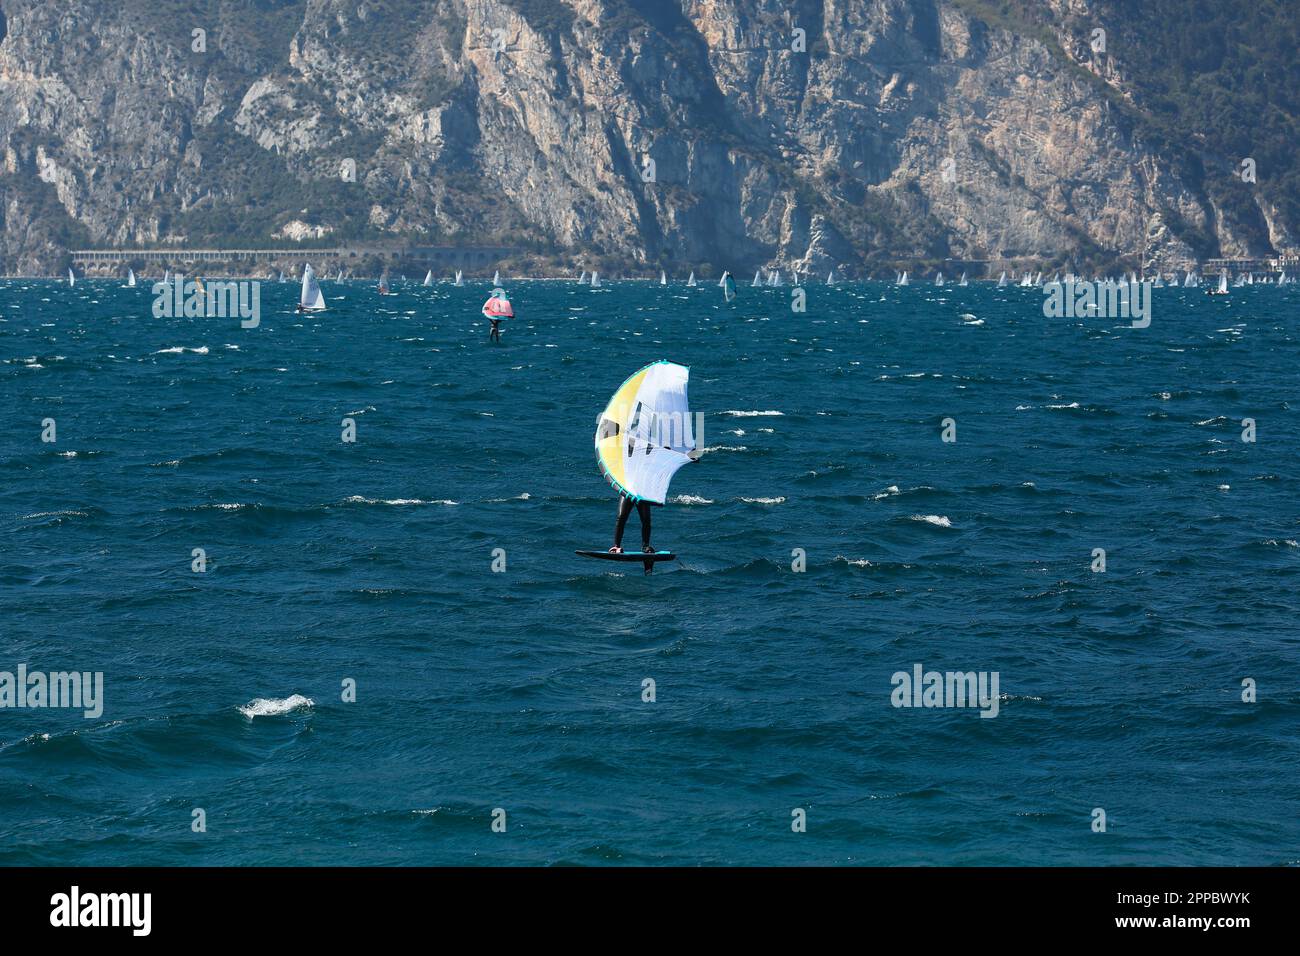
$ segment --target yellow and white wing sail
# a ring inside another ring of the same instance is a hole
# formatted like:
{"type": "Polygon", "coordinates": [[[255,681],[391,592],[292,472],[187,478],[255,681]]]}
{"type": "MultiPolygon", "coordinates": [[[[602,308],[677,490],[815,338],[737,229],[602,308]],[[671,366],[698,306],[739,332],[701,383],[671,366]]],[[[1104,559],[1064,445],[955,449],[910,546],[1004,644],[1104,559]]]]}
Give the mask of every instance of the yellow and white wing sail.
{"type": "Polygon", "coordinates": [[[692,460],[690,453],[696,449],[687,395],[688,367],[660,360],[639,370],[620,386],[599,418],[595,438],[596,453],[603,472],[617,490],[637,500],[663,505],[672,477],[681,466],[692,460]]]}

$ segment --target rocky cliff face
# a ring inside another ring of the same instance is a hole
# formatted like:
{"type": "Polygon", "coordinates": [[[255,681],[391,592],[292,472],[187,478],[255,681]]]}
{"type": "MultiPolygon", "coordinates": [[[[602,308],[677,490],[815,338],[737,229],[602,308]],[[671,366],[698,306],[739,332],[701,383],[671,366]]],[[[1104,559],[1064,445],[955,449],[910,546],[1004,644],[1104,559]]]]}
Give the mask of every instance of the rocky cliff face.
{"type": "Polygon", "coordinates": [[[1260,189],[1256,218],[1224,215],[1205,179],[1228,162],[1146,132],[1140,89],[1090,40],[1089,25],[1110,26],[1110,14],[1083,0],[1042,0],[1036,22],[1010,22],[982,0],[216,0],[0,1],[0,208],[5,224],[0,263],[5,272],[54,272],[68,248],[165,244],[282,246],[296,242],[509,243],[557,264],[747,270],[766,265],[862,273],[892,261],[1033,259],[1059,265],[1115,262],[1183,268],[1208,255],[1295,253],[1300,227],[1260,189]]]}

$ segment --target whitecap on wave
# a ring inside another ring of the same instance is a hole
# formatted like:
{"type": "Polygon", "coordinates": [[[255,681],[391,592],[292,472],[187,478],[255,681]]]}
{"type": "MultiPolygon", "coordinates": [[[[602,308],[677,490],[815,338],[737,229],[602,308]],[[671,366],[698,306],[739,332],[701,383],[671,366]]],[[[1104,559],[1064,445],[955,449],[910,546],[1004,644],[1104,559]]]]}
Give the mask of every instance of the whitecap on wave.
{"type": "Polygon", "coordinates": [[[459,502],[447,499],[426,500],[422,499],[376,499],[355,495],[344,500],[348,503],[388,505],[393,506],[409,506],[434,504],[445,505],[455,505],[459,502]]]}
{"type": "Polygon", "coordinates": [[[947,516],[935,515],[918,515],[911,515],[911,520],[922,521],[940,527],[951,527],[951,521],[947,516]]]}
{"type": "Polygon", "coordinates": [[[256,717],[282,715],[301,709],[308,709],[314,707],[314,701],[299,694],[294,694],[286,698],[278,699],[257,698],[238,708],[239,712],[245,717],[251,720],[256,717]]]}

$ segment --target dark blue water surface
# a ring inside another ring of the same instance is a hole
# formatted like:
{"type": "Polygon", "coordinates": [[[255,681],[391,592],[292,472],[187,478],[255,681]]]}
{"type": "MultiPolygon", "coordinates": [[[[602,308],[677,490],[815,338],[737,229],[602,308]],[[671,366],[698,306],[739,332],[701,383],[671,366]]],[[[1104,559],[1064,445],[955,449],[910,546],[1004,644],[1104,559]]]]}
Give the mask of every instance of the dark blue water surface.
{"type": "Polygon", "coordinates": [[[0,862],[10,864],[1175,864],[1274,864],[1300,861],[1298,390],[1299,291],[1255,286],[1216,300],[1192,289],[1157,290],[1149,329],[1118,319],[1044,319],[1041,289],[810,286],[806,314],[791,312],[789,289],[743,289],[729,306],[715,286],[507,281],[519,317],[492,346],[479,311],[487,286],[402,286],[382,299],[371,284],[324,282],[329,312],[295,316],[296,285],[264,284],[261,326],[243,330],[236,319],[154,319],[149,284],[11,282],[0,286],[0,671],[103,671],[105,712],[0,709],[0,862]],[[706,455],[677,474],[653,540],[681,557],[652,574],[572,554],[609,545],[616,502],[593,457],[594,418],[627,375],[661,357],[691,366],[691,407],[704,413],[706,455]],[[892,674],[924,669],[998,672],[1000,710],[894,708],[892,674]],[[191,570],[196,547],[210,557],[206,574],[191,570]],[[57,442],[40,441],[45,418],[56,420],[57,442]],[[807,833],[792,832],[794,809],[807,811],[807,833]],[[1244,418],[1256,419],[1257,442],[1242,441],[1244,418]],[[1257,682],[1258,701],[1242,702],[1244,679],[1257,682]],[[1106,572],[1091,571],[1095,548],[1106,549],[1106,572]],[[1094,808],[1105,809],[1107,832],[1093,833],[1094,808]],[[340,441],[349,416],[358,441],[340,441]]]}

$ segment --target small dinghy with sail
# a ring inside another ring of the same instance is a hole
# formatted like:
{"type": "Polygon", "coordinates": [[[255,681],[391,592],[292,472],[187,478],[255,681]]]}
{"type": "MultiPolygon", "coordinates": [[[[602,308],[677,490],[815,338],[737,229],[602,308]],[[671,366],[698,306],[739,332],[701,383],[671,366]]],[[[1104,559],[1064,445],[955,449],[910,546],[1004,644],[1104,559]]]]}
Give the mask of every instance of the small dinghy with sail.
{"type": "Polygon", "coordinates": [[[326,307],[325,301],[318,282],[314,273],[309,264],[305,264],[304,269],[300,294],[300,301],[296,311],[302,312],[317,311],[323,311],[326,307]]]}

